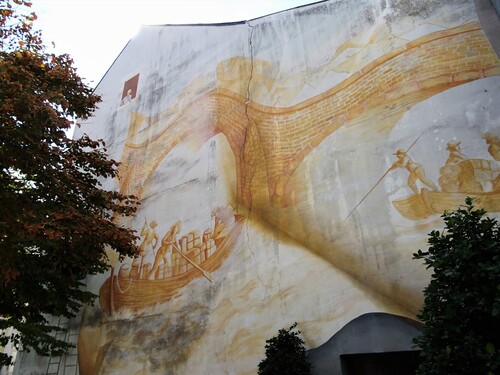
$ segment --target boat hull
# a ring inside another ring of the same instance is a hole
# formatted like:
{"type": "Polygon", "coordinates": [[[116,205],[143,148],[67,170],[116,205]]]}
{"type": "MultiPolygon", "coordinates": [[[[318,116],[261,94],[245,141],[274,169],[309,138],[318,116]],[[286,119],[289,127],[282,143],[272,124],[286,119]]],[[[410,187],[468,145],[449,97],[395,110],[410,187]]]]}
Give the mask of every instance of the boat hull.
{"type": "Polygon", "coordinates": [[[498,211],[500,206],[500,192],[472,193],[444,192],[440,192],[430,191],[424,188],[420,193],[413,195],[401,200],[397,200],[392,202],[394,206],[403,217],[412,220],[417,220],[424,219],[432,215],[441,214],[445,211],[456,210],[460,205],[464,205],[465,199],[468,196],[476,198],[474,205],[478,208],[482,208],[491,212],[498,211]]]}

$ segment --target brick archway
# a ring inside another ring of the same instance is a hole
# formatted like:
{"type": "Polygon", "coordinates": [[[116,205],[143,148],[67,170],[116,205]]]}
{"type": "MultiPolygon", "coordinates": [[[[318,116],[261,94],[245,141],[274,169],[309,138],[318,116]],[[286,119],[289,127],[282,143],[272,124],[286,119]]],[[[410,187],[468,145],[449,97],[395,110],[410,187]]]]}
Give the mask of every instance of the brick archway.
{"type": "Polygon", "coordinates": [[[484,77],[500,75],[500,63],[478,24],[473,23],[463,26],[430,34],[413,41],[373,61],[341,83],[319,95],[290,107],[271,107],[248,101],[240,95],[225,89],[215,89],[187,105],[169,122],[158,120],[148,126],[159,131],[143,142],[134,143],[133,136],[139,127],[153,120],[137,114],[132,116],[127,140],[122,154],[120,172],[120,192],[141,197],[143,188],[160,163],[175,146],[192,137],[204,142],[220,132],[225,135],[235,156],[237,172],[237,198],[249,208],[252,204],[252,181],[258,165],[264,165],[264,171],[259,172],[265,180],[265,187],[271,203],[280,208],[293,203],[286,194],[287,183],[306,155],[337,129],[345,124],[369,115],[369,111],[379,109],[399,118],[412,106],[444,90],[484,77]]]}

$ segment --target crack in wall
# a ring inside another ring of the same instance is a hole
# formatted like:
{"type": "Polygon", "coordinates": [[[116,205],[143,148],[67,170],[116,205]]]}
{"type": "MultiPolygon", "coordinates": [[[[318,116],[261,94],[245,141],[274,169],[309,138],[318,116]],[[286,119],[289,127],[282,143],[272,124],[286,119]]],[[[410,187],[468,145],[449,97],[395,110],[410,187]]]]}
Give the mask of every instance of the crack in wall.
{"type": "MultiPolygon", "coordinates": [[[[250,22],[246,22],[246,23],[250,29],[249,37],[248,41],[249,45],[250,65],[250,72],[247,86],[246,90],[245,105],[245,117],[247,122],[247,126],[245,131],[244,140],[243,144],[246,145],[248,141],[249,133],[251,125],[251,122],[249,114],[249,108],[251,100],[251,94],[250,87],[252,82],[254,66],[253,36],[254,30],[254,26],[252,26],[250,22]]],[[[248,206],[248,218],[245,222],[246,236],[246,242],[247,248],[251,255],[254,260],[254,264],[256,265],[256,270],[255,275],[266,291],[265,291],[264,295],[267,295],[267,289],[269,288],[261,277],[258,270],[258,264],[255,252],[252,250],[252,246],[250,245],[249,230],[249,224],[248,224],[252,211],[252,201],[251,197],[248,206]]],[[[252,185],[251,181],[253,178],[253,172],[248,185],[250,190],[252,185]]],[[[246,164],[248,162],[245,158],[245,152],[243,151],[242,157],[246,164]]],[[[247,149],[243,146],[243,150],[247,149]]],[[[251,190],[250,192],[250,198],[251,196],[251,190]]]]}

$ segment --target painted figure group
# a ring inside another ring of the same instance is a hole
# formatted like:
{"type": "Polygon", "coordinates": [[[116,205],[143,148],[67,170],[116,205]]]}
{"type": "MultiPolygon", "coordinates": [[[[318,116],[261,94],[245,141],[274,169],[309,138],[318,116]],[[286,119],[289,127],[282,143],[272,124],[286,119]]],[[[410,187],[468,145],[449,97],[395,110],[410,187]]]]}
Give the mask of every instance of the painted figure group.
{"type": "MultiPolygon", "coordinates": [[[[182,227],[182,222],[178,221],[170,227],[170,228],[161,240],[160,245],[156,253],[153,265],[147,276],[148,279],[152,278],[162,263],[167,265],[168,267],[172,267],[172,255],[173,251],[181,251],[177,236],[180,232],[182,227]]],[[[140,263],[139,269],[141,269],[146,256],[157,247],[159,238],[156,232],[157,222],[153,219],[148,225],[146,220],[139,235],[144,238],[139,247],[140,263]]]]}
{"type": "Polygon", "coordinates": [[[209,257],[216,247],[228,234],[228,232],[234,223],[234,212],[231,206],[219,207],[213,210],[211,216],[212,220],[214,220],[213,229],[207,229],[203,234],[203,238],[198,238],[197,232],[192,232],[185,236],[179,239],[182,228],[182,222],[178,221],[172,225],[160,241],[156,229],[158,225],[155,219],[148,223],[146,219],[139,235],[144,239],[139,246],[139,256],[134,260],[133,265],[138,271],[141,278],[151,279],[155,279],[159,269],[163,266],[163,269],[171,270],[169,274],[176,275],[175,267],[181,258],[195,268],[199,268],[199,263],[209,257]],[[200,257],[192,254],[192,249],[198,247],[207,253],[200,257]],[[145,264],[146,257],[152,252],[154,256],[153,264],[149,263],[145,264]]]}
{"type": "MultiPolygon", "coordinates": [[[[496,190],[498,182],[498,174],[492,161],[479,159],[475,162],[463,154],[460,147],[461,141],[454,141],[447,142],[447,149],[449,154],[444,166],[441,170],[440,184],[443,191],[459,191],[460,188],[468,190],[459,184],[464,185],[464,175],[470,174],[473,181],[476,177],[473,170],[482,168],[491,171],[490,180],[493,186],[492,190],[496,190]],[[458,165],[468,159],[471,165],[458,165]],[[451,186],[454,184],[449,181],[453,181],[456,186],[451,186]]],[[[433,191],[439,191],[436,185],[426,177],[425,172],[421,164],[414,162],[408,155],[407,151],[400,149],[393,154],[399,159],[389,168],[389,171],[399,168],[405,168],[409,173],[407,183],[410,188],[415,194],[419,194],[419,190],[417,186],[417,180],[428,187],[433,191]]],[[[500,138],[489,133],[485,133],[483,138],[488,145],[488,151],[495,161],[500,161],[500,138]]],[[[471,183],[480,191],[484,190],[481,184],[476,181],[471,183]]],[[[468,188],[471,189],[469,182],[468,188]]]]}

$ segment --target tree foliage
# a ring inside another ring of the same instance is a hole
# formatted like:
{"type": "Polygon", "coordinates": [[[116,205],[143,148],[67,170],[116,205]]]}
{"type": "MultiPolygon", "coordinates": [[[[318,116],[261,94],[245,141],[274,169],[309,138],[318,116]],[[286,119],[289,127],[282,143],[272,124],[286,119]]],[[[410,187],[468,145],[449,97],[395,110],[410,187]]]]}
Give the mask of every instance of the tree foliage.
{"type": "Polygon", "coordinates": [[[294,323],[289,329],[279,329],[278,335],[266,341],[265,350],[266,357],[258,364],[258,375],[274,375],[278,374],[287,375],[306,375],[311,374],[311,365],[307,358],[306,351],[304,346],[305,342],[299,337],[300,331],[294,331],[298,323],[294,323]]]}
{"type": "Polygon", "coordinates": [[[414,341],[421,348],[423,357],[418,374],[497,374],[500,370],[500,337],[497,332],[500,325],[500,226],[497,220],[485,216],[486,212],[481,209],[474,209],[473,199],[467,198],[465,207],[443,215],[446,229],[442,232],[432,231],[429,237],[429,249],[424,252],[420,250],[414,254],[414,259],[423,259],[426,266],[433,269],[430,283],[424,291],[424,308],[418,317],[424,324],[423,335],[414,341]]]}
{"type": "MultiPolygon", "coordinates": [[[[92,93],[77,74],[70,56],[47,53],[39,31],[35,31],[33,25],[37,15],[29,12],[30,3],[24,0],[0,0],[0,197],[2,204],[0,208],[0,347],[11,341],[17,347],[31,348],[41,355],[59,354],[68,348],[68,344],[54,339],[51,335],[57,328],[48,324],[47,315],[73,317],[82,305],[93,300],[94,295],[82,290],[83,280],[87,275],[100,273],[108,269],[105,248],[110,247],[122,256],[132,256],[137,252],[134,232],[118,225],[120,217],[134,214],[136,199],[103,188],[102,182],[107,179],[117,177],[117,162],[108,159],[103,141],[94,141],[85,135],[78,139],[68,138],[65,131],[71,127],[75,118],[86,119],[93,113],[100,98],[92,93]],[[10,336],[4,330],[12,326],[16,331],[10,336]]],[[[10,363],[10,357],[0,353],[0,366],[10,363]]]]}

